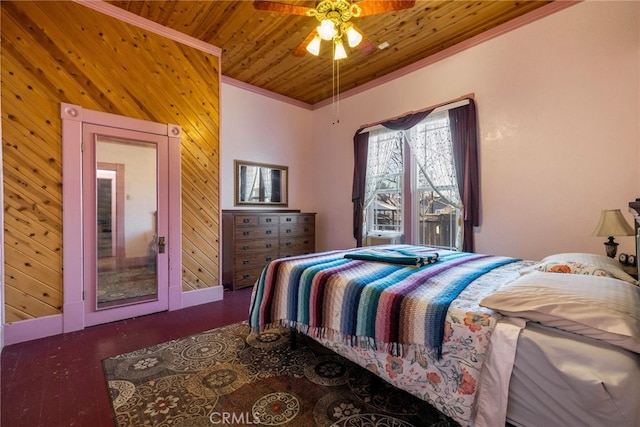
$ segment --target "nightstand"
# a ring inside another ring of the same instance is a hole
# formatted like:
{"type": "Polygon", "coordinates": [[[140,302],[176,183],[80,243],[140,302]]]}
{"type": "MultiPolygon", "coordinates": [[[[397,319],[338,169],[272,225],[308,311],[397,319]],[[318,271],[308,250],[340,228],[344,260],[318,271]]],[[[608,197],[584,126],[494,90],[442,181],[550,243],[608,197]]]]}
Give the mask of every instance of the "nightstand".
{"type": "Polygon", "coordinates": [[[622,267],[625,272],[630,275],[637,280],[638,278],[638,269],[637,265],[631,265],[621,264],[622,267]]]}

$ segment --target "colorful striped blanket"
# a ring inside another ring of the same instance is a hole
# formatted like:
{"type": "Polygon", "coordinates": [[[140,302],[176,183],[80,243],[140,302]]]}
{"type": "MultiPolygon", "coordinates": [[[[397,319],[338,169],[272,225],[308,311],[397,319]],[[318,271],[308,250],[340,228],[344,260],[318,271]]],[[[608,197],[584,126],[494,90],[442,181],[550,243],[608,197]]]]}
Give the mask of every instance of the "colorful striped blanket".
{"type": "MultiPolygon", "coordinates": [[[[403,355],[410,345],[424,346],[440,359],[443,341],[447,338],[446,323],[449,306],[469,284],[496,269],[519,260],[515,258],[439,250],[427,247],[404,245],[384,245],[384,249],[398,249],[406,253],[420,257],[432,258],[437,254],[437,262],[418,267],[399,265],[393,263],[357,260],[345,256],[362,250],[335,251],[275,260],[266,267],[255,287],[250,309],[250,325],[257,330],[276,324],[294,327],[309,335],[340,340],[351,345],[374,349],[383,349],[393,355],[403,355]]],[[[476,315],[481,321],[486,322],[486,311],[479,308],[479,313],[466,313],[472,320],[476,315]]],[[[488,342],[491,328],[485,328],[488,342]]]]}

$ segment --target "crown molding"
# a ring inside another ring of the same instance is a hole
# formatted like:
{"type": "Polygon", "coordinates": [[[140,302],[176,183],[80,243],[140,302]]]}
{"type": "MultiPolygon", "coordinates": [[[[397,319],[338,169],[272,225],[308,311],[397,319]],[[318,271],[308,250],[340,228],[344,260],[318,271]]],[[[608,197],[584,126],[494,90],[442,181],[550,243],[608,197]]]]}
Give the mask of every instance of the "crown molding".
{"type": "Polygon", "coordinates": [[[147,30],[175,41],[192,47],[221,58],[222,49],[213,45],[152,21],[100,0],[73,0],[74,2],[85,6],[109,16],[138,27],[147,30]]]}

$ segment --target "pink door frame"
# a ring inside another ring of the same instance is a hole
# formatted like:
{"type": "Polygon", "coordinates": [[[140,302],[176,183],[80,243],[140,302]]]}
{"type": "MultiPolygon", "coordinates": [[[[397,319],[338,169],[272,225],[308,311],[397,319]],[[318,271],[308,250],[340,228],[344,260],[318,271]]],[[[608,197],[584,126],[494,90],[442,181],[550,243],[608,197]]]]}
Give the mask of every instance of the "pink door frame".
{"type": "MultiPolygon", "coordinates": [[[[83,281],[85,267],[83,261],[83,248],[85,244],[83,225],[82,169],[83,156],[82,151],[83,126],[88,124],[106,126],[116,129],[127,129],[168,137],[168,148],[165,153],[168,171],[164,184],[158,186],[166,192],[168,214],[166,248],[167,259],[168,291],[166,295],[166,304],[169,310],[182,308],[181,257],[181,193],[180,150],[181,128],[177,125],[156,123],[82,108],[76,105],[62,104],[61,109],[63,136],[63,264],[64,271],[63,286],[63,332],[79,330],[94,322],[87,319],[85,315],[85,303],[83,299],[83,281]]],[[[118,316],[132,317],[141,314],[141,307],[133,305],[122,308],[118,316]]],[[[105,314],[104,321],[110,321],[110,316],[105,314]]]]}

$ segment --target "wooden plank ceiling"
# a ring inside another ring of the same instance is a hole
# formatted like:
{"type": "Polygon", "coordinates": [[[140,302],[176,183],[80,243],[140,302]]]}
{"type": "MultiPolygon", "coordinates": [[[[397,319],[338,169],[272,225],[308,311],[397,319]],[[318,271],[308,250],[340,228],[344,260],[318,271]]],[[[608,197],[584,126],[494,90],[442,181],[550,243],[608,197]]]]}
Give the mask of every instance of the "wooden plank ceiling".
{"type": "MultiPolygon", "coordinates": [[[[301,57],[293,56],[293,52],[318,24],[314,17],[300,16],[254,9],[252,1],[222,1],[108,0],[113,5],[216,46],[222,49],[221,67],[223,75],[312,105],[332,97],[332,64],[330,43],[324,40],[319,57],[307,54],[301,57]]],[[[404,10],[351,19],[375,46],[388,42],[390,47],[365,56],[360,51],[347,49],[349,57],[340,62],[340,92],[346,91],[412,64],[549,3],[541,0],[522,0],[430,1],[418,0],[413,8],[404,10]]],[[[285,3],[314,8],[316,1],[281,1],[285,3]]]]}

